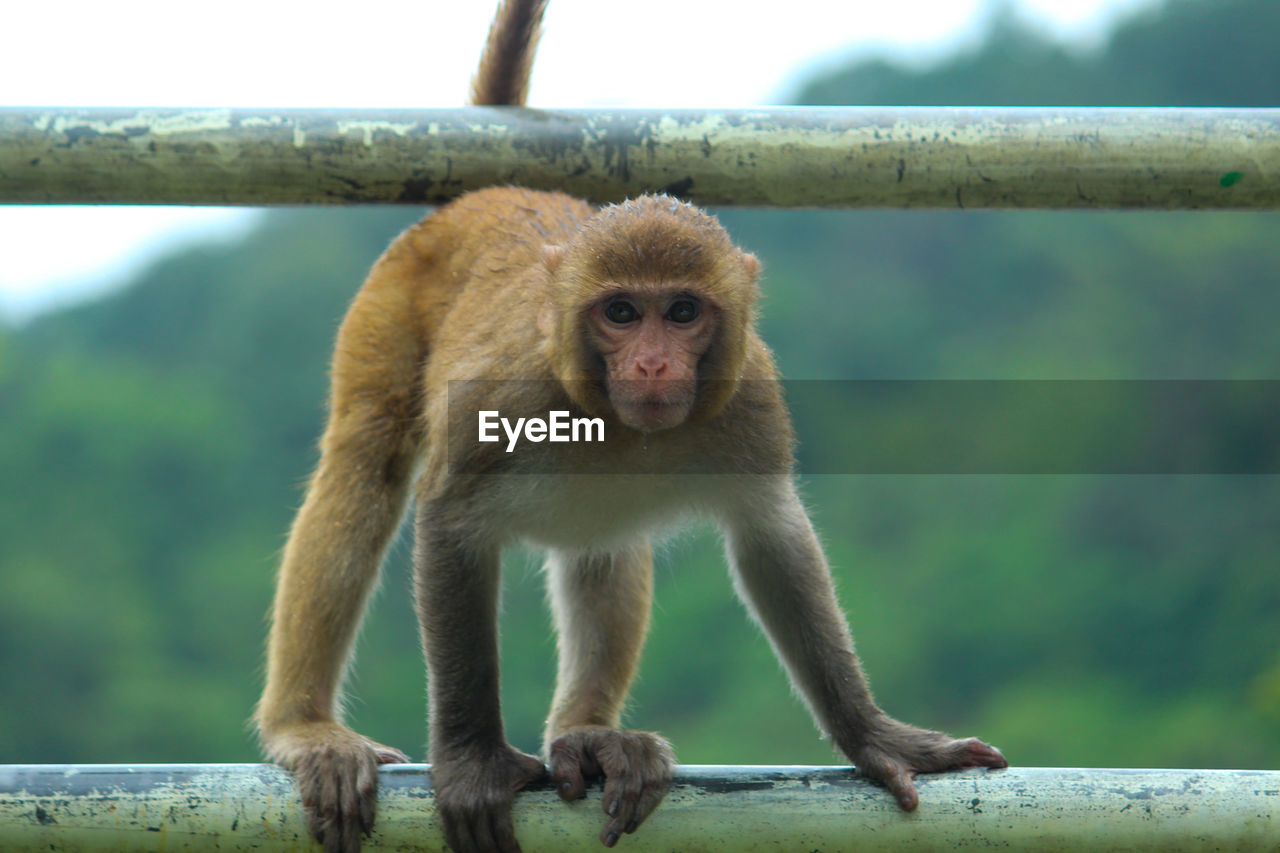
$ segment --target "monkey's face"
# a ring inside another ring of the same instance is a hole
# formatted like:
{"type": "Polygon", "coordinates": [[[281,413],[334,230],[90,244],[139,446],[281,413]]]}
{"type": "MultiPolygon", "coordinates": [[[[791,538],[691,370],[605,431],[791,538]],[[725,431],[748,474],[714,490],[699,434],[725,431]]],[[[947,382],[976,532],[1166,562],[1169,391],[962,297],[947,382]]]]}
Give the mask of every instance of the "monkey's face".
{"type": "Polygon", "coordinates": [[[719,311],[713,304],[688,291],[666,290],[620,290],[593,304],[587,316],[592,345],[605,365],[605,385],[611,406],[623,425],[646,432],[676,427],[688,418],[696,399],[699,361],[713,342],[719,311]]]}

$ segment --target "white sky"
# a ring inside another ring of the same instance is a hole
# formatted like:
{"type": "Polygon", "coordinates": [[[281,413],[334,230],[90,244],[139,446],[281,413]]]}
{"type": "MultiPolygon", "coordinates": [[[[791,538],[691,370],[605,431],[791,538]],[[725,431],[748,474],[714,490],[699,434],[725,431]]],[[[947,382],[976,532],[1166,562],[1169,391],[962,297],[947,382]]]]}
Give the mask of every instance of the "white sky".
{"type": "MultiPolygon", "coordinates": [[[[5,43],[0,52],[0,106],[369,107],[377,108],[454,106],[462,103],[496,0],[372,0],[344,4],[227,0],[211,5],[152,0],[115,4],[95,0],[7,3],[3,16],[5,43]]],[[[1097,43],[1117,19],[1157,0],[896,0],[892,3],[827,0],[783,0],[746,15],[742,5],[708,0],[648,0],[641,4],[588,0],[551,0],[532,82],[530,103],[539,106],[719,107],[775,103],[806,73],[852,55],[874,53],[928,60],[974,42],[993,10],[1006,4],[1073,44],[1097,43]]],[[[233,236],[252,226],[251,211],[209,208],[0,206],[0,317],[18,318],[111,286],[179,243],[233,236]]]]}

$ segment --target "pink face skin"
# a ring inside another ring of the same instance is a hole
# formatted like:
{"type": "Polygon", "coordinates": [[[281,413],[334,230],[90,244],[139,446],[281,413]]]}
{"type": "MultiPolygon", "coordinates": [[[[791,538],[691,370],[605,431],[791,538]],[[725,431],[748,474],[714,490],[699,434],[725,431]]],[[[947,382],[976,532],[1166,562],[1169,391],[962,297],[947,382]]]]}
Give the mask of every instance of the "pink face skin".
{"type": "Polygon", "coordinates": [[[619,420],[631,428],[648,432],[674,427],[686,421],[696,397],[698,363],[712,341],[718,313],[713,305],[683,291],[647,292],[620,291],[591,307],[588,317],[596,345],[606,364],[606,389],[619,420]]]}

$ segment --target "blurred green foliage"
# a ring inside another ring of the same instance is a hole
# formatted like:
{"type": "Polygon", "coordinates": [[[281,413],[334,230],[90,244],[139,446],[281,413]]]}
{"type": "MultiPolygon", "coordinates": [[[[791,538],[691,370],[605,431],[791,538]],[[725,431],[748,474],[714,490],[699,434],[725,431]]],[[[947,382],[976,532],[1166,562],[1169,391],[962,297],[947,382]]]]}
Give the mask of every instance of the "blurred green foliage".
{"type": "MultiPolygon", "coordinates": [[[[344,308],[374,257],[420,210],[278,210],[239,245],[186,251],[159,263],[125,290],[0,334],[0,762],[246,761],[258,755],[245,722],[255,701],[275,560],[310,465],[323,414],[328,347],[344,308]]],[[[884,476],[815,476],[804,484],[879,699],[890,712],[912,722],[987,737],[1021,765],[1280,767],[1280,478],[1207,476],[884,476]]],[[[720,218],[765,264],[763,329],[791,378],[1280,378],[1280,218],[1272,214],[832,212],[729,211],[720,218]]],[[[980,49],[924,72],[864,61],[810,82],[798,103],[1141,104],[1275,105],[1280,98],[1280,7],[1271,0],[1183,1],[1125,24],[1103,51],[1078,56],[1003,18],[980,49]]],[[[715,535],[698,529],[662,546],[654,627],[629,722],[667,732],[687,763],[795,763],[836,761],[792,695],[768,647],[733,599],[715,535]]],[[[351,682],[351,719],[359,730],[422,757],[425,737],[424,675],[408,596],[408,547],[394,547],[351,682]]],[[[508,558],[503,622],[505,711],[513,742],[535,750],[554,675],[554,647],[534,553],[508,558]]],[[[840,419],[812,418],[799,425],[812,447],[840,444],[840,419]]]]}

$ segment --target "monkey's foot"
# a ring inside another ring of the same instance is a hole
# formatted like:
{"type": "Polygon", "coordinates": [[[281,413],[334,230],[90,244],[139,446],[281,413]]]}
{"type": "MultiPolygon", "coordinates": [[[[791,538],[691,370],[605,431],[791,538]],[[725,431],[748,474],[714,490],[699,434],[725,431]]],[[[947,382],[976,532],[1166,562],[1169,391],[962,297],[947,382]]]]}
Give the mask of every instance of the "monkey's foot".
{"type": "Polygon", "coordinates": [[[551,776],[562,799],[569,802],[586,796],[586,777],[604,775],[605,782],[602,806],[609,818],[600,834],[601,841],[607,847],[614,847],[622,833],[633,833],[665,796],[674,774],[675,756],[670,743],[655,733],[588,726],[571,729],[555,738],[549,747],[551,776]]]}
{"type": "Polygon", "coordinates": [[[520,853],[513,827],[511,813],[515,792],[531,783],[546,778],[546,769],[540,759],[505,745],[493,754],[479,756],[472,754],[444,757],[433,756],[432,777],[436,808],[441,819],[449,848],[458,853],[520,853]]]}
{"type": "Polygon", "coordinates": [[[359,853],[362,835],[371,833],[376,813],[377,765],[392,763],[406,763],[410,760],[402,751],[370,740],[345,727],[333,722],[317,722],[296,725],[264,737],[269,757],[294,773],[309,830],[324,846],[326,853],[359,853]]]}
{"type": "Polygon", "coordinates": [[[875,730],[864,745],[847,753],[861,774],[882,784],[889,789],[904,810],[913,811],[920,800],[911,779],[918,773],[944,772],[974,767],[1000,769],[1008,767],[1008,762],[999,750],[975,738],[954,739],[944,733],[917,728],[886,717],[875,726],[875,730]]]}

